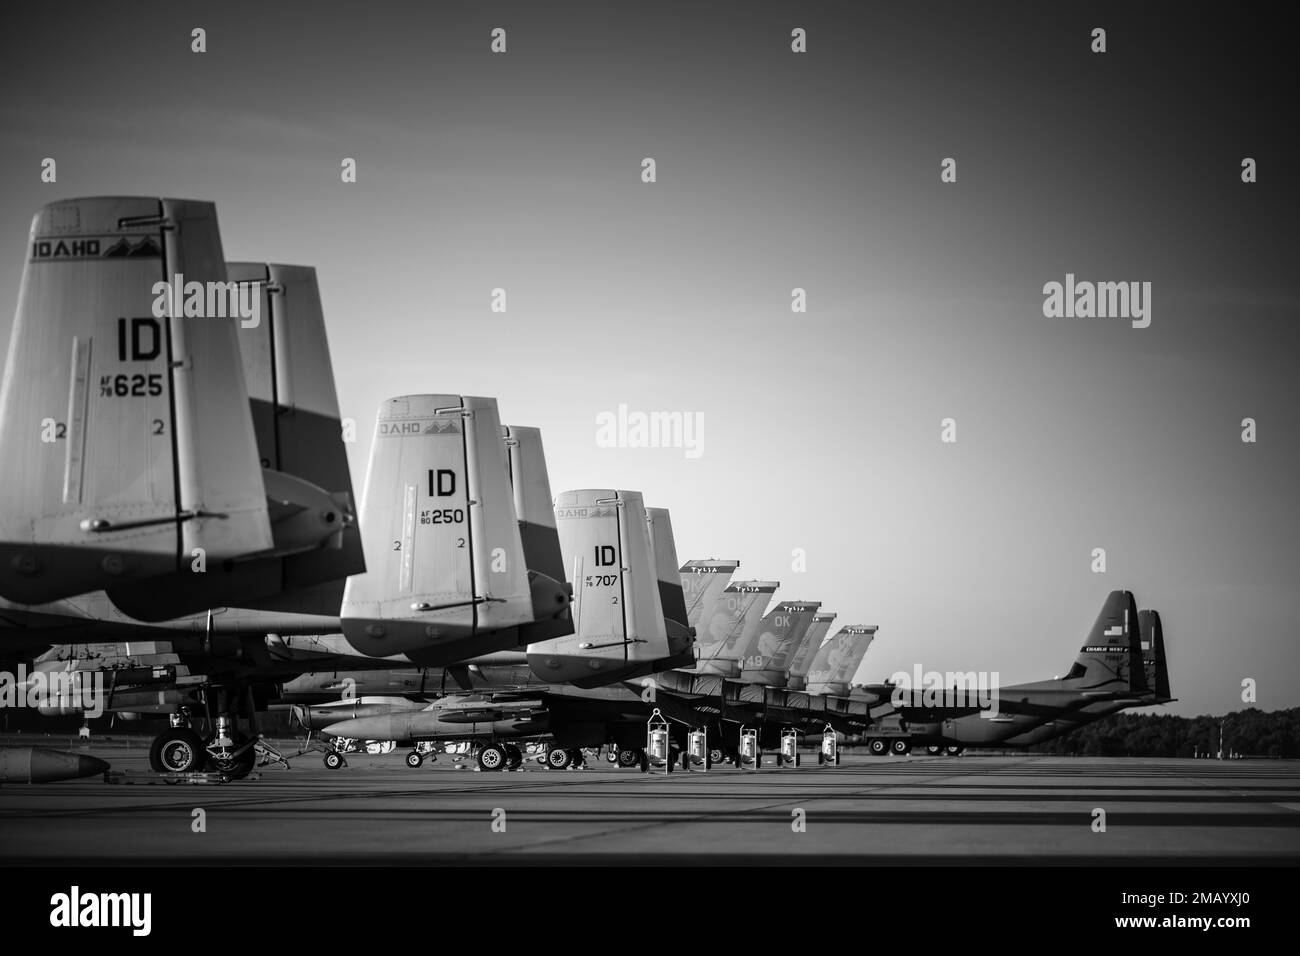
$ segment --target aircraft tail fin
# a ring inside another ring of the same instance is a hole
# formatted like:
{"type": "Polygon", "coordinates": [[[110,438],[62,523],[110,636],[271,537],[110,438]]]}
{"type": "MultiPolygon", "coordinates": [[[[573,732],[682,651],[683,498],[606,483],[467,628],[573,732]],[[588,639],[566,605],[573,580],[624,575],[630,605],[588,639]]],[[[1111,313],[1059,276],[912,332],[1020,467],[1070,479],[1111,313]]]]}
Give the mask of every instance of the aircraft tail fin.
{"type": "Polygon", "coordinates": [[[532,427],[506,426],[503,433],[523,550],[533,596],[535,623],[524,627],[526,643],[573,632],[568,610],[572,587],[567,583],[540,430],[532,427]]]}
{"type": "Polygon", "coordinates": [[[763,617],[761,625],[747,646],[741,649],[739,655],[742,659],[740,679],[745,682],[784,687],[790,659],[811,626],[821,602],[783,601],[763,617]]]}
{"type": "Polygon", "coordinates": [[[849,693],[852,680],[858,669],[878,630],[877,626],[857,625],[846,625],[821,645],[810,666],[807,677],[807,691],[812,694],[839,696],[849,693]]]}
{"type": "Polygon", "coordinates": [[[739,560],[691,560],[680,568],[680,577],[687,608],[687,625],[698,627],[701,621],[710,619],[728,584],[732,575],[739,566],[739,560]]]}
{"type": "Polygon", "coordinates": [[[202,553],[210,563],[240,559],[272,547],[273,537],[234,320],[216,321],[217,304],[225,315],[227,279],[215,209],[211,203],[138,197],[99,197],[60,201],[45,206],[34,218],[0,397],[0,457],[8,468],[0,499],[0,595],[22,603],[39,603],[189,569],[192,554],[202,553]]]}
{"type": "Polygon", "coordinates": [[[802,690],[806,685],[806,677],[813,661],[837,615],[832,612],[819,612],[814,617],[812,623],[800,644],[791,657],[788,670],[787,687],[793,690],[802,690]]]}
{"type": "Polygon", "coordinates": [[[1137,606],[1133,595],[1130,591],[1117,590],[1110,593],[1074,663],[1063,679],[1078,689],[1088,691],[1143,692],[1146,685],[1141,649],[1137,606]]]}
{"type": "Polygon", "coordinates": [[[1154,610],[1141,610],[1138,615],[1147,686],[1161,702],[1169,702],[1172,698],[1160,613],[1154,610]]]}
{"type": "Polygon", "coordinates": [[[316,272],[311,267],[258,263],[227,263],[228,279],[240,289],[241,301],[261,303],[259,322],[237,330],[256,439],[267,490],[275,552],[265,557],[211,566],[201,575],[182,570],[183,586],[168,588],[153,580],[109,588],[109,596],[120,610],[142,621],[168,620],[202,609],[236,603],[243,608],[338,616],[347,576],[365,571],[363,553],[316,272]]]}
{"type": "Polygon", "coordinates": [[[660,508],[647,508],[646,513],[662,608],[665,618],[670,658],[680,658],[679,665],[688,666],[694,663],[692,648],[695,641],[695,630],[688,622],[688,615],[683,585],[678,569],[678,562],[669,510],[660,508]]]}
{"type": "Polygon", "coordinates": [[[519,626],[534,621],[534,605],[495,399],[450,395],[408,395],[381,403],[369,462],[361,510],[366,572],[347,579],[341,615],[344,635],[357,651],[375,657],[403,654],[416,663],[440,666],[484,653],[520,645],[519,626]]]}
{"type": "Polygon", "coordinates": [[[768,604],[779,585],[779,581],[734,581],[725,588],[711,615],[702,619],[697,628],[696,671],[731,676],[739,673],[739,661],[735,649],[738,644],[748,643],[749,638],[758,628],[768,604]]]}
{"type": "Polygon", "coordinates": [[[646,673],[671,655],[645,509],[640,492],[606,489],[587,489],[562,493],[557,497],[555,511],[562,552],[572,574],[574,634],[528,644],[528,663],[536,675],[544,681],[566,681],[581,687],[598,686],[646,673]]]}

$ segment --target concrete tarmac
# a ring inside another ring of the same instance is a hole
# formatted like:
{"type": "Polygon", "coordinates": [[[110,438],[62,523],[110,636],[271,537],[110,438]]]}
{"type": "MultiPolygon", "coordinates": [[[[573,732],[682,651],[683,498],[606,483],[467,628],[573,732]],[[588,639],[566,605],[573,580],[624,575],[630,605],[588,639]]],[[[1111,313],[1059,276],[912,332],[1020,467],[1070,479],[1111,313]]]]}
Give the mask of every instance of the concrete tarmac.
{"type": "Polygon", "coordinates": [[[258,778],[218,785],[164,784],[148,772],[146,750],[92,745],[82,749],[128,772],[117,785],[90,778],[46,785],[0,785],[0,864],[372,864],[849,863],[1148,863],[1259,864],[1300,862],[1300,762],[987,756],[880,758],[846,754],[840,767],[818,767],[814,754],[804,754],[801,768],[775,769],[771,756],[757,773],[720,766],[703,773],[642,774],[592,760],[584,770],[549,771],[529,762],[522,771],[489,773],[456,766],[447,755],[414,771],[404,766],[402,750],[385,756],[349,755],[347,768],[327,771],[316,753],[295,758],[290,769],[265,767],[258,778]],[[201,809],[206,832],[195,832],[196,809],[201,809]],[[1098,810],[1105,810],[1105,832],[1097,832],[1098,810]]]}

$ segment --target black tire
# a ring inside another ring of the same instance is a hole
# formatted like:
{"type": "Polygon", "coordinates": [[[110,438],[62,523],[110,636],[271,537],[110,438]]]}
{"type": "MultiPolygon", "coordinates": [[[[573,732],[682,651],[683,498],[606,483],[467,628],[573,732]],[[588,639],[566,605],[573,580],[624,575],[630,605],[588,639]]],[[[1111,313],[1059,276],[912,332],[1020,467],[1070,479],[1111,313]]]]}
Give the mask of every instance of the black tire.
{"type": "Polygon", "coordinates": [[[869,753],[873,756],[883,756],[889,751],[886,742],[882,739],[878,738],[874,738],[869,741],[868,747],[869,753]]]}
{"type": "Polygon", "coordinates": [[[490,744],[480,748],[477,757],[477,762],[480,769],[484,771],[494,772],[503,770],[507,766],[508,759],[504,748],[495,744],[490,744]]]}
{"type": "Polygon", "coordinates": [[[504,748],[506,754],[507,760],[506,768],[510,770],[518,769],[523,764],[523,753],[518,746],[511,744],[507,744],[504,748]]]}
{"type": "MultiPolygon", "coordinates": [[[[251,745],[232,758],[217,758],[209,755],[208,764],[211,770],[228,776],[234,779],[241,779],[249,774],[256,764],[256,751],[251,745]]],[[[243,748],[249,743],[249,738],[241,734],[235,734],[233,738],[234,744],[234,749],[243,748]]]]}
{"type": "Polygon", "coordinates": [[[841,760],[841,754],[837,751],[834,758],[834,765],[839,767],[841,760]]]}
{"type": "Polygon", "coordinates": [[[964,751],[964,747],[958,745],[956,746],[948,746],[946,749],[946,756],[960,756],[964,751]]]}
{"type": "Polygon", "coordinates": [[[794,766],[798,768],[801,764],[801,756],[796,753],[794,760],[794,766]]]}
{"type": "Polygon", "coordinates": [[[944,748],[940,746],[930,745],[925,747],[927,755],[934,756],[940,756],[944,754],[944,748]]]}
{"type": "Polygon", "coordinates": [[[650,766],[648,754],[643,750],[638,750],[640,770],[643,773],[649,773],[650,770],[650,766]]]}
{"type": "Polygon", "coordinates": [[[583,768],[586,764],[585,756],[581,748],[573,748],[569,750],[570,756],[570,767],[583,768]]]}
{"type": "Polygon", "coordinates": [[[156,737],[150,747],[150,763],[155,772],[164,773],[190,773],[202,771],[206,763],[207,753],[202,741],[195,732],[187,728],[171,728],[156,737]]]}
{"type": "Polygon", "coordinates": [[[323,761],[324,765],[327,769],[336,770],[343,766],[344,760],[341,755],[334,751],[330,751],[325,756],[323,761]]]}
{"type": "Polygon", "coordinates": [[[726,759],[726,753],[721,747],[710,747],[707,752],[706,766],[711,766],[712,764],[723,763],[726,759]]]}
{"type": "Polygon", "coordinates": [[[628,769],[637,766],[640,762],[639,752],[632,747],[627,749],[621,749],[617,752],[616,759],[617,765],[621,768],[628,769]]]}
{"type": "Polygon", "coordinates": [[[556,747],[552,747],[546,752],[545,759],[547,769],[560,770],[566,769],[572,763],[572,756],[570,751],[556,747]]]}
{"type": "Polygon", "coordinates": [[[891,753],[896,756],[907,756],[910,752],[911,746],[910,741],[905,738],[895,738],[890,745],[891,753]]]}
{"type": "Polygon", "coordinates": [[[423,755],[418,752],[413,750],[406,755],[405,760],[406,765],[412,769],[417,769],[423,764],[423,755]]]}
{"type": "Polygon", "coordinates": [[[819,765],[825,765],[825,754],[819,749],[817,756],[817,760],[819,765]]]}

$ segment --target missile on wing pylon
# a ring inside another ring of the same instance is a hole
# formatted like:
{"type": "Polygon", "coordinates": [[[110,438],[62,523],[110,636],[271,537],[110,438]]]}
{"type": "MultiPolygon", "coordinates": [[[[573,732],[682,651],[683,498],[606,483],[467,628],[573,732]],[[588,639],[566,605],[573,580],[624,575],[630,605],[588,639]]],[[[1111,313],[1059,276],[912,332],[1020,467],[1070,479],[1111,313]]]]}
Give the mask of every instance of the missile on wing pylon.
{"type": "Polygon", "coordinates": [[[367,572],[347,579],[341,613],[343,634],[357,651],[376,657],[402,655],[416,664],[439,666],[527,643],[533,622],[551,624],[567,615],[569,600],[564,583],[532,569],[526,563],[496,403],[494,399],[448,395],[413,395],[387,400],[380,407],[360,511],[367,572]]]}
{"type": "Polygon", "coordinates": [[[154,198],[101,197],[51,202],[34,217],[0,396],[0,457],[8,469],[0,495],[0,594],[14,602],[37,604],[186,569],[199,548],[211,565],[272,549],[274,542],[240,357],[236,321],[204,318],[209,291],[227,279],[214,206],[210,203],[154,198]],[[183,274],[185,287],[199,290],[183,309],[156,308],[177,298],[158,292],[183,274]]]}
{"type": "Polygon", "coordinates": [[[579,687],[593,687],[655,672],[671,655],[645,509],[639,492],[605,489],[588,489],[561,493],[555,503],[557,529],[572,585],[574,634],[528,645],[528,662],[541,681],[572,683],[579,687]]]}
{"type": "Polygon", "coordinates": [[[157,580],[120,584],[107,590],[116,607],[138,620],[159,621],[183,616],[197,604],[205,608],[221,605],[232,591],[241,595],[239,607],[337,617],[347,576],[364,572],[365,566],[316,273],[312,267],[258,263],[227,263],[228,280],[237,284],[245,300],[261,302],[260,322],[247,329],[240,323],[238,338],[260,461],[263,472],[278,555],[207,566],[204,574],[181,571],[175,588],[161,587],[157,580]]]}
{"type": "Polygon", "coordinates": [[[38,747],[0,747],[0,783],[45,783],[101,775],[110,769],[110,764],[95,757],[38,747]]]}
{"type": "Polygon", "coordinates": [[[832,612],[819,612],[814,617],[813,622],[800,645],[791,657],[786,685],[789,690],[800,691],[806,689],[808,671],[830,628],[837,615],[832,612]]]}
{"type": "Polygon", "coordinates": [[[852,679],[879,629],[875,626],[850,625],[843,627],[819,648],[808,670],[806,688],[809,694],[840,696],[849,694],[852,679]]]}

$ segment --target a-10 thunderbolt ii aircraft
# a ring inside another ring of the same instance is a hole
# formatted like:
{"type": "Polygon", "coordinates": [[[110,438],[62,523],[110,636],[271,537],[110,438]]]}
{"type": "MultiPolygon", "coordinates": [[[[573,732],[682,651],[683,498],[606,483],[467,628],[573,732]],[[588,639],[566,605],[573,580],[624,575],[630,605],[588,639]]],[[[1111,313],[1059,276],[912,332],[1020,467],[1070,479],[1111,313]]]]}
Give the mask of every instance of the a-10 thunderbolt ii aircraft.
{"type": "MultiPolygon", "coordinates": [[[[155,740],[153,763],[161,770],[197,769],[207,763],[238,774],[252,765],[254,740],[235,730],[237,717],[254,711],[249,691],[283,669],[268,636],[338,633],[343,578],[364,570],[314,272],[300,267],[225,264],[212,204],[176,200],[97,198],[50,203],[35,216],[0,398],[0,452],[10,464],[10,479],[0,493],[0,639],[14,656],[52,644],[105,640],[165,641],[212,663],[202,695],[213,716],[208,740],[179,720],[155,740]]],[[[425,630],[406,644],[421,660],[441,664],[473,657],[481,645],[514,646],[569,630],[564,583],[526,585],[528,570],[512,559],[508,573],[451,562],[450,604],[472,609],[468,627],[445,608],[415,609],[400,626],[425,630]]],[[[473,472],[465,458],[437,481],[466,495],[463,520],[488,548],[517,559],[521,547],[511,499],[494,477],[505,466],[494,409],[463,406],[467,447],[486,434],[473,472]]],[[[359,632],[390,625],[353,615],[348,624],[359,632]]],[[[408,488],[406,501],[435,502],[408,488]]]]}

